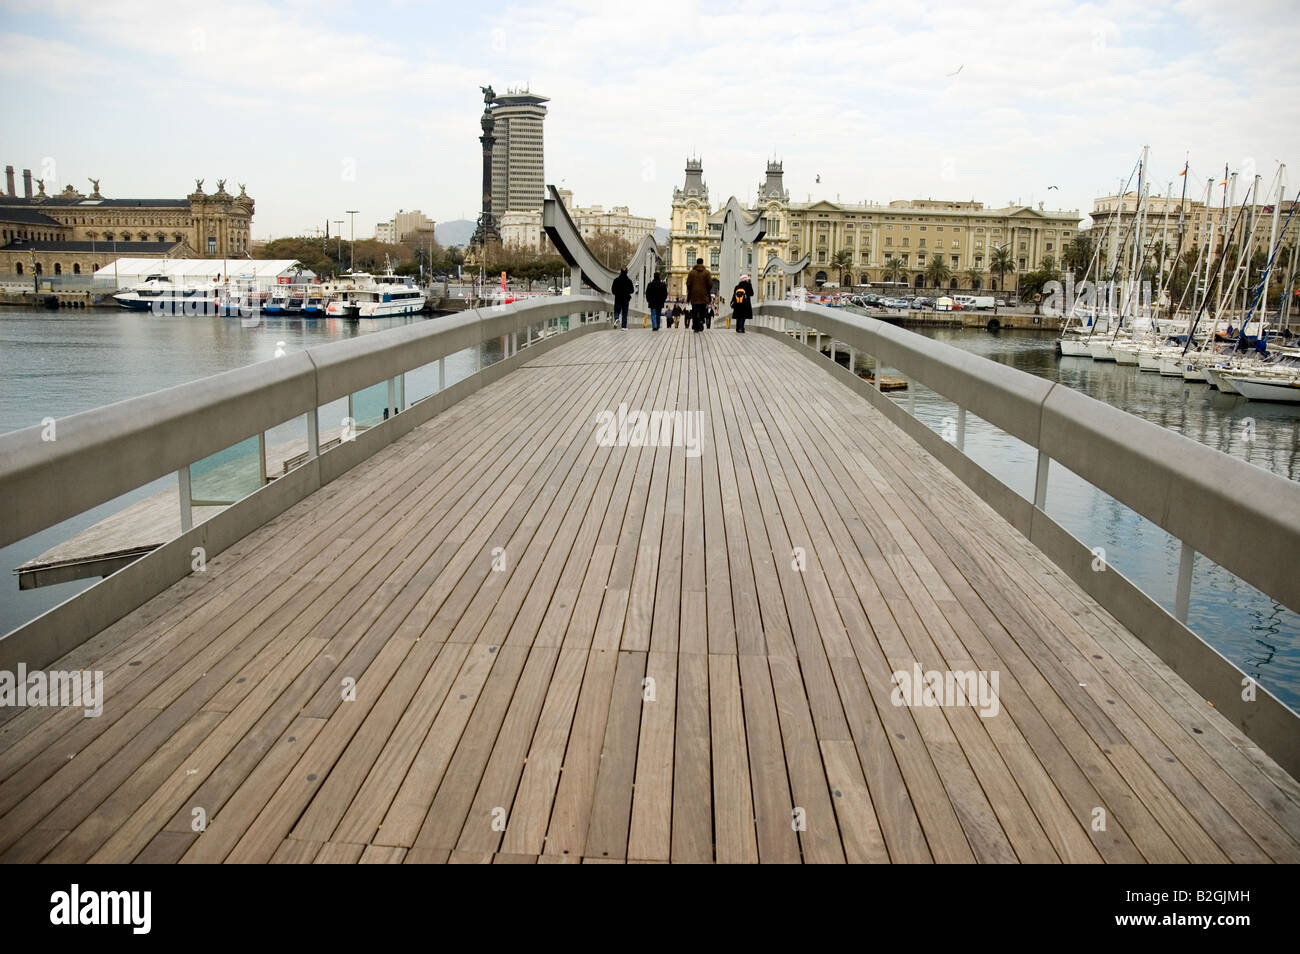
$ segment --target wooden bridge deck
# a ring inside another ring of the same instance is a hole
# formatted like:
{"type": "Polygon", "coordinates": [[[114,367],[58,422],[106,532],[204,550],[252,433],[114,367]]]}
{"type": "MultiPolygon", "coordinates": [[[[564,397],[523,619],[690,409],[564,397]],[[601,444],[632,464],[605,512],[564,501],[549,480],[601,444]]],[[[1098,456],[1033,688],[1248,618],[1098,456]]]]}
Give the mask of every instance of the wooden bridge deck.
{"type": "Polygon", "coordinates": [[[4,710],[0,731],[0,857],[7,861],[389,862],[1300,861],[1300,787],[956,479],[819,366],[760,333],[597,332],[556,349],[465,400],[311,497],[49,668],[103,669],[106,706],[98,719],[67,709],[4,710]],[[972,707],[894,707],[889,675],[916,662],[924,669],[998,671],[1000,713],[985,719],[972,707]],[[632,409],[702,410],[703,450],[597,446],[593,416],[625,402],[632,409]]]}

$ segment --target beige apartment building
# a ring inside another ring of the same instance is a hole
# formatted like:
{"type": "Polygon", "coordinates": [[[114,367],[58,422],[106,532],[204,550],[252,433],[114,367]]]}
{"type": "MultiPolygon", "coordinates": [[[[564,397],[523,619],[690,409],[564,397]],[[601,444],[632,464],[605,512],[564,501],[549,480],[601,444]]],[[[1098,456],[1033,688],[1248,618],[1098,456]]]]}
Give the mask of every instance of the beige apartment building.
{"type": "Polygon", "coordinates": [[[392,244],[410,240],[423,242],[431,238],[435,228],[435,222],[427,217],[419,210],[406,211],[399,210],[390,221],[378,223],[376,227],[376,241],[392,244]]]}
{"type": "MultiPolygon", "coordinates": [[[[1143,227],[1144,245],[1150,248],[1156,241],[1165,243],[1173,256],[1179,242],[1180,218],[1182,231],[1182,250],[1202,255],[1208,239],[1212,237],[1211,257],[1222,249],[1225,229],[1231,229],[1246,192],[1239,182],[1236,204],[1225,207],[1222,185],[1217,181],[1212,185],[1211,200],[1207,209],[1202,185],[1200,198],[1152,195],[1148,197],[1143,227]]],[[[1107,250],[1123,241],[1131,241],[1136,231],[1133,221],[1138,212],[1139,196],[1136,191],[1096,197],[1091,214],[1093,224],[1091,233],[1107,250]]],[[[1237,226],[1237,239],[1229,243],[1238,246],[1242,235],[1249,235],[1252,249],[1269,254],[1276,199],[1265,201],[1247,207],[1237,226]]],[[[1283,237],[1283,245],[1295,250],[1300,230],[1294,222],[1283,237]]],[[[1278,229],[1279,233],[1293,204],[1290,200],[1284,200],[1278,209],[1278,229]]]]}
{"type": "MultiPolygon", "coordinates": [[[[560,198],[583,237],[587,239],[602,231],[612,233],[634,244],[639,244],[645,236],[654,234],[656,226],[655,218],[633,215],[627,206],[617,206],[607,209],[600,205],[584,207],[574,205],[572,190],[558,189],[560,198]]],[[[517,210],[505,212],[498,223],[504,247],[526,249],[533,251],[551,251],[551,246],[542,226],[542,212],[539,208],[534,210],[517,210]]]]}
{"type": "MultiPolygon", "coordinates": [[[[927,263],[941,255],[953,275],[946,284],[949,289],[1014,290],[1015,274],[1008,273],[1003,282],[987,272],[993,248],[1008,247],[1016,273],[1037,269],[1048,255],[1059,262],[1062,248],[1078,233],[1079,212],[1012,205],[992,210],[975,201],[901,200],[882,205],[821,201],[791,202],[783,184],[782,162],[769,162],[750,215],[765,218],[767,235],[747,252],[746,262],[761,297],[770,297],[778,286],[772,281],[759,282],[764,265],[775,256],[789,263],[808,255],[811,260],[798,279],[810,291],[827,285],[878,286],[887,281],[886,261],[897,258],[904,269],[899,281],[916,288],[929,287],[924,275],[927,263]],[[847,264],[842,268],[831,263],[844,251],[847,264]]],[[[669,294],[683,295],[685,274],[699,257],[715,272],[719,261],[722,212],[711,210],[700,159],[689,159],[683,187],[674,189],[670,238],[669,294]]]]}

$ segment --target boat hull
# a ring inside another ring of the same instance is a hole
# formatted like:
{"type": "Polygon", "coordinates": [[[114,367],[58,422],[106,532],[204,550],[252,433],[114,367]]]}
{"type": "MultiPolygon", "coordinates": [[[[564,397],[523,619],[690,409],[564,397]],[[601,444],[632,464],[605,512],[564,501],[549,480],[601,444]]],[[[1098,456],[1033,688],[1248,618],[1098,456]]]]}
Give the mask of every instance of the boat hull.
{"type": "Polygon", "coordinates": [[[1249,378],[1225,375],[1226,379],[1236,388],[1237,392],[1249,400],[1296,404],[1300,404],[1300,383],[1286,380],[1270,381],[1257,378],[1249,378]]]}

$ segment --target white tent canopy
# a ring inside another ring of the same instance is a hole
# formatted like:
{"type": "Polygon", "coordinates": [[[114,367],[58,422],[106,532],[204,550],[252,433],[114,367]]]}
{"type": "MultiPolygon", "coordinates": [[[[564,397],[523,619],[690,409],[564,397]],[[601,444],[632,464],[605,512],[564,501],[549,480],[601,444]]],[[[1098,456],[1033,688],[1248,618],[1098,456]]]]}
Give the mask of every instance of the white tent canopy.
{"type": "Polygon", "coordinates": [[[298,276],[306,282],[314,278],[314,273],[305,269],[297,260],[287,259],[275,260],[245,259],[183,259],[127,258],[123,257],[99,269],[95,274],[96,279],[116,281],[118,288],[128,288],[145,281],[150,275],[165,275],[178,284],[218,283],[228,281],[241,284],[251,281],[261,288],[268,288],[277,284],[279,279],[298,276]]]}

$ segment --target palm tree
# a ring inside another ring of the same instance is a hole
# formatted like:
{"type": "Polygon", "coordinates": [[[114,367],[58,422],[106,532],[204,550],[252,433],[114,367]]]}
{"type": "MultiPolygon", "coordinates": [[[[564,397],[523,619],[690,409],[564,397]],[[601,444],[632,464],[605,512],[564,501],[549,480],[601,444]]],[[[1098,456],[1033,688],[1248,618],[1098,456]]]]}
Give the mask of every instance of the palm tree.
{"type": "Polygon", "coordinates": [[[928,262],[925,268],[924,274],[930,286],[937,289],[952,277],[951,269],[944,261],[942,255],[935,255],[928,262]]]}
{"type": "Polygon", "coordinates": [[[992,248],[988,271],[992,275],[996,275],[999,281],[1003,286],[1005,292],[1005,275],[1009,272],[1015,273],[1015,265],[1008,244],[992,248]]]}
{"type": "Polygon", "coordinates": [[[853,264],[853,252],[847,249],[841,249],[834,254],[830,261],[830,266],[840,271],[840,280],[842,285],[847,284],[852,285],[851,281],[846,283],[844,279],[847,269],[853,264]]]}
{"type": "Polygon", "coordinates": [[[893,256],[888,259],[884,264],[884,273],[888,281],[895,283],[901,279],[905,271],[905,266],[900,258],[893,256]]]}
{"type": "Polygon", "coordinates": [[[963,273],[969,282],[972,290],[978,290],[982,284],[983,272],[979,267],[970,267],[963,273]]]}

